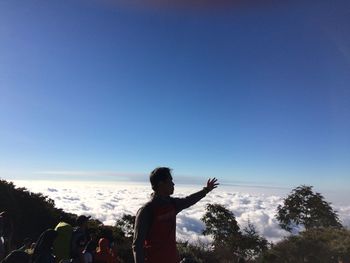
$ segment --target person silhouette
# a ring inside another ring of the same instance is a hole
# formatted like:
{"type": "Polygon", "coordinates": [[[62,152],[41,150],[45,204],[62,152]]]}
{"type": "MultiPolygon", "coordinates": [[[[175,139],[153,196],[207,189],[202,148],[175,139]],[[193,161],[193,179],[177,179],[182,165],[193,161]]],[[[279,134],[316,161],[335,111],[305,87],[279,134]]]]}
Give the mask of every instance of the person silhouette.
{"type": "Polygon", "coordinates": [[[53,254],[53,245],[54,241],[58,235],[56,231],[52,229],[47,229],[41,234],[36,243],[32,257],[32,262],[35,263],[54,263],[56,262],[56,258],[53,254]]]}
{"type": "Polygon", "coordinates": [[[91,217],[92,216],[90,216],[81,215],[77,217],[76,221],[77,227],[73,228],[73,232],[71,238],[71,257],[75,259],[81,258],[82,254],[82,250],[90,239],[88,231],[88,222],[91,217]]]}
{"type": "Polygon", "coordinates": [[[12,244],[13,226],[13,221],[12,223],[11,217],[7,211],[4,211],[0,212],[0,262],[12,249],[12,244]]]}
{"type": "Polygon", "coordinates": [[[138,210],[135,221],[133,244],[132,245],[135,263],[179,263],[180,261],[176,247],[176,215],[181,211],[195,204],[219,185],[216,178],[208,179],[206,186],[202,190],[183,198],[177,198],[171,197],[174,191],[174,185],[170,167],[158,167],[151,172],[150,177],[150,182],[153,190],[152,199],[138,210]]]}
{"type": "Polygon", "coordinates": [[[73,231],[73,227],[68,223],[64,222],[62,218],[55,228],[55,231],[57,231],[57,237],[54,242],[53,245],[53,253],[55,254],[57,262],[59,262],[62,260],[66,260],[70,258],[71,250],[71,240],[73,231]]]}
{"type": "Polygon", "coordinates": [[[98,263],[116,263],[118,262],[116,258],[114,256],[111,250],[110,245],[110,241],[106,238],[101,238],[99,241],[98,247],[96,251],[95,258],[95,262],[98,263]]]}

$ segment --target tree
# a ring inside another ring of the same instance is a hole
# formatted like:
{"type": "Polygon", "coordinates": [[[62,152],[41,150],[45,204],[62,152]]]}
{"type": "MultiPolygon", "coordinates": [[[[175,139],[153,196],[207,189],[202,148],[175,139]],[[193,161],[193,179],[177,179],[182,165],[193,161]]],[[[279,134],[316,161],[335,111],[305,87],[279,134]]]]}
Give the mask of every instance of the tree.
{"type": "Polygon", "coordinates": [[[336,229],[332,228],[313,228],[304,231],[297,235],[290,236],[279,242],[266,252],[259,262],[277,263],[287,263],[291,262],[296,263],[310,262],[325,263],[349,262],[350,248],[350,231],[346,229],[336,229]]]}
{"type": "Polygon", "coordinates": [[[123,214],[122,218],[117,220],[116,223],[116,227],[118,227],[122,229],[126,237],[133,237],[134,232],[135,216],[128,214],[123,214]]]}
{"type": "Polygon", "coordinates": [[[11,234],[13,243],[11,244],[11,248],[18,246],[26,236],[34,240],[45,230],[49,228],[53,228],[58,222],[60,218],[70,218],[73,214],[68,214],[59,209],[56,208],[53,200],[40,193],[33,193],[24,188],[18,188],[12,183],[0,179],[0,211],[7,211],[10,221],[13,226],[13,230],[11,234]]]}
{"type": "Polygon", "coordinates": [[[244,256],[247,260],[251,260],[259,255],[263,252],[267,250],[269,244],[267,240],[259,235],[254,225],[248,220],[248,224],[243,230],[241,243],[242,251],[244,255],[244,256]]]}
{"type": "Polygon", "coordinates": [[[338,228],[342,226],[339,220],[337,213],[332,209],[331,204],[325,201],[323,196],[319,193],[314,193],[311,186],[302,185],[292,190],[291,194],[284,200],[284,205],[278,205],[276,217],[279,222],[279,225],[284,229],[290,232],[293,230],[293,227],[301,225],[307,229],[321,227],[334,227],[338,228]]]}
{"type": "Polygon", "coordinates": [[[239,253],[239,240],[241,240],[241,235],[238,224],[233,213],[227,209],[223,206],[218,204],[208,204],[206,207],[207,212],[204,215],[201,220],[205,223],[206,227],[202,234],[207,235],[211,235],[213,238],[213,246],[219,262],[231,262],[228,260],[233,259],[234,263],[238,258],[237,254],[239,253]]]}
{"type": "Polygon", "coordinates": [[[116,241],[118,245],[118,252],[120,257],[126,262],[133,262],[132,244],[134,228],[135,218],[135,216],[128,214],[123,214],[122,218],[118,219],[113,229],[114,234],[116,241]]]}
{"type": "MultiPolygon", "coordinates": [[[[7,233],[5,233],[7,237],[11,234],[11,241],[9,238],[8,247],[9,251],[22,245],[23,239],[28,237],[35,241],[43,231],[49,228],[54,228],[57,223],[61,220],[74,225],[77,217],[75,214],[65,212],[61,209],[56,208],[53,200],[40,193],[34,193],[29,191],[25,188],[17,188],[13,183],[0,179],[0,211],[6,211],[10,222],[13,227],[5,229],[7,233]]],[[[103,237],[107,238],[111,241],[115,241],[118,246],[118,254],[122,262],[133,262],[133,257],[131,247],[134,216],[128,215],[124,215],[122,218],[117,220],[116,226],[106,226],[96,219],[89,220],[88,225],[90,235],[97,240],[103,237]]]]}
{"type": "Polygon", "coordinates": [[[184,242],[177,242],[177,249],[179,253],[180,258],[185,262],[192,263],[203,263],[216,262],[218,261],[215,256],[215,254],[212,250],[208,248],[208,244],[202,243],[198,241],[196,244],[189,243],[188,241],[184,242]]]}
{"type": "Polygon", "coordinates": [[[248,226],[241,231],[233,213],[224,207],[218,204],[208,204],[206,208],[208,210],[202,218],[202,220],[206,226],[205,230],[203,232],[204,235],[211,235],[213,238],[213,245],[215,254],[217,258],[216,262],[238,262],[239,259],[251,260],[267,249],[268,242],[263,237],[259,236],[254,225],[248,222],[248,226]]]}
{"type": "Polygon", "coordinates": [[[218,204],[208,204],[206,208],[207,212],[205,214],[202,218],[202,221],[206,224],[206,228],[203,232],[204,235],[212,235],[214,239],[214,245],[219,245],[223,243],[227,243],[227,242],[237,238],[241,234],[239,231],[239,227],[233,213],[222,206],[218,204]]]}

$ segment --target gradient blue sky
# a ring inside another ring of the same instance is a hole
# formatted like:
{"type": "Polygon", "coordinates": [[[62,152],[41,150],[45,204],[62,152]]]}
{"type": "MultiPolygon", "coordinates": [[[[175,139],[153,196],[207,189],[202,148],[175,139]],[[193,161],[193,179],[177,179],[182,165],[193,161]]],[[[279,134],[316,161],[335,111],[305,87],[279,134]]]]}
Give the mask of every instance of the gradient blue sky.
{"type": "Polygon", "coordinates": [[[86,178],[116,178],[125,173],[129,179],[149,173],[154,167],[161,165],[171,166],[178,177],[201,178],[215,176],[224,181],[294,186],[304,183],[336,189],[345,188],[350,182],[350,1],[266,1],[220,1],[213,4],[208,1],[167,1],[165,5],[158,1],[127,2],[119,1],[37,1],[0,0],[0,176],[4,178],[39,178],[55,179],[73,174],[86,178]]]}

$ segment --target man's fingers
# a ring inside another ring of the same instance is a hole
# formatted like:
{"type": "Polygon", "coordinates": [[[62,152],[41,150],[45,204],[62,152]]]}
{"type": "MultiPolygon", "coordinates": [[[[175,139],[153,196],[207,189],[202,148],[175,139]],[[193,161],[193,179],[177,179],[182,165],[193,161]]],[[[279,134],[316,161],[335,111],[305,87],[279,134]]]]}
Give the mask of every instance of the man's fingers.
{"type": "Polygon", "coordinates": [[[217,183],[217,179],[215,178],[214,178],[209,182],[212,184],[216,184],[217,183]]]}
{"type": "Polygon", "coordinates": [[[216,187],[220,184],[216,182],[219,181],[214,177],[213,179],[209,178],[207,182],[207,189],[208,187],[210,191],[216,188],[218,188],[216,187]]]}

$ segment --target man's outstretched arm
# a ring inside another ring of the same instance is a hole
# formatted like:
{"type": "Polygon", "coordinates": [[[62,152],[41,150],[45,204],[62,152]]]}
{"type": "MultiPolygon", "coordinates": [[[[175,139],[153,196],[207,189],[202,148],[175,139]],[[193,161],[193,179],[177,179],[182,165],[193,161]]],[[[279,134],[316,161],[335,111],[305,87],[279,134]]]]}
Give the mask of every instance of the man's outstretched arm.
{"type": "Polygon", "coordinates": [[[206,196],[207,193],[218,187],[219,183],[218,183],[216,178],[212,178],[214,179],[208,179],[206,186],[202,190],[188,196],[184,198],[175,198],[176,203],[176,207],[177,213],[184,209],[185,209],[193,205],[206,196]]]}

